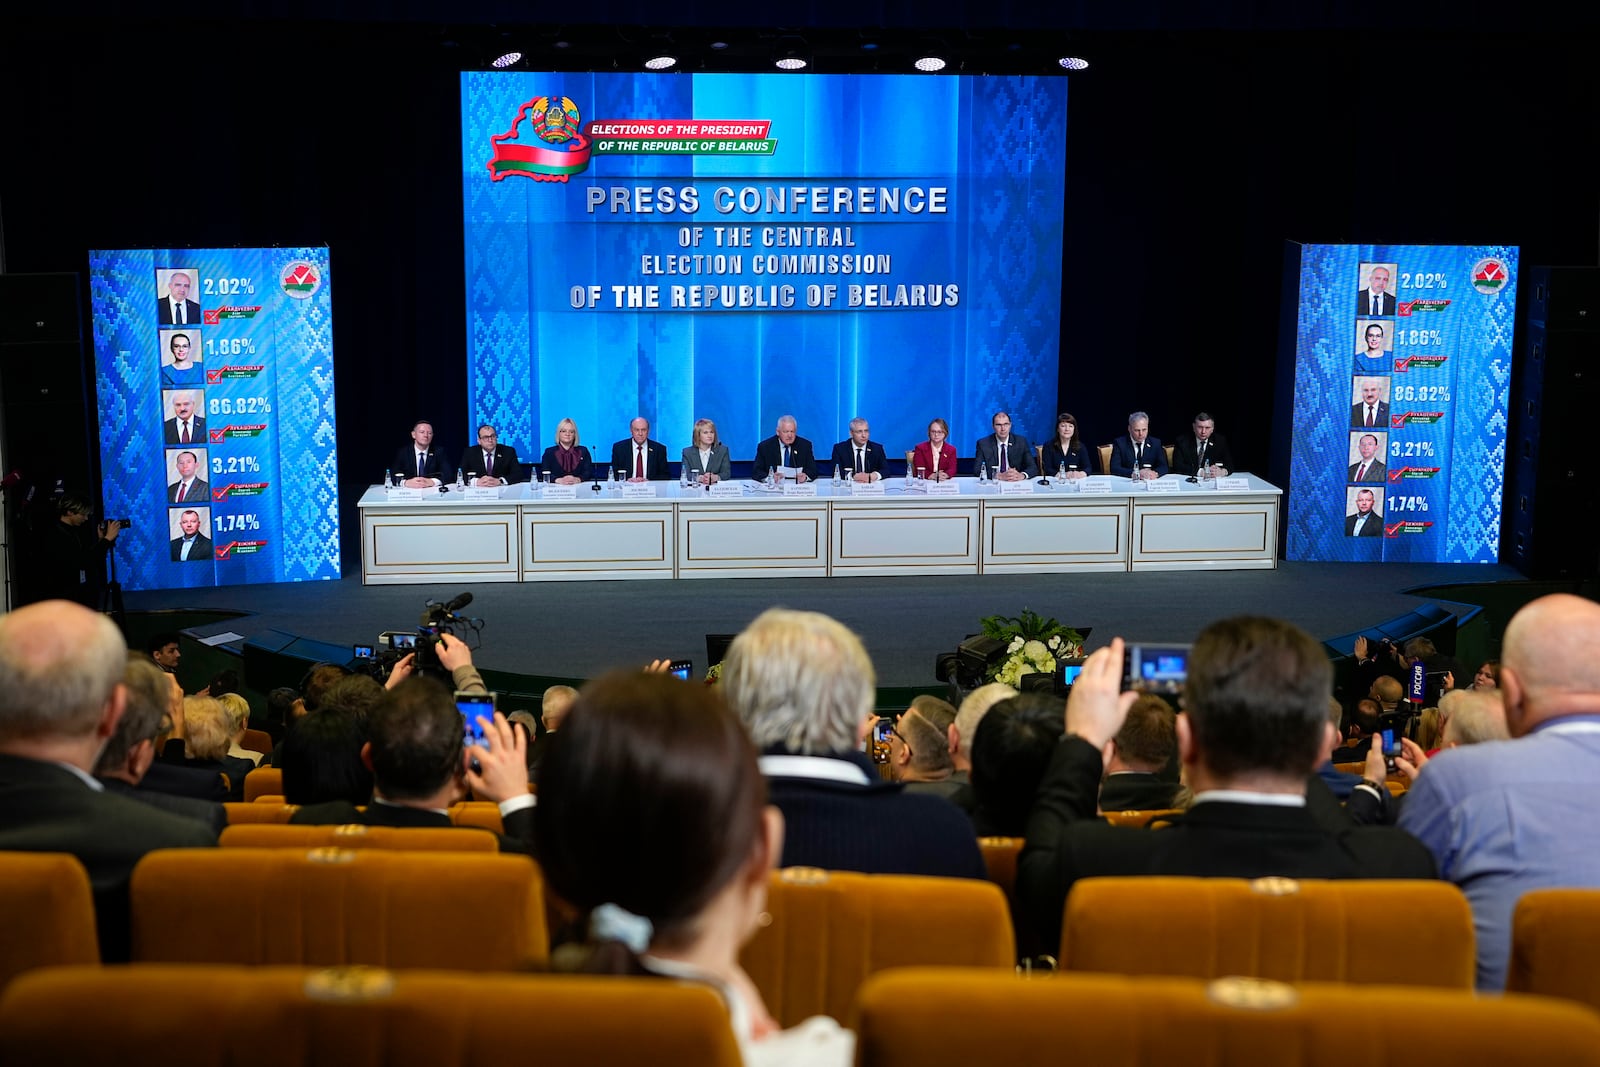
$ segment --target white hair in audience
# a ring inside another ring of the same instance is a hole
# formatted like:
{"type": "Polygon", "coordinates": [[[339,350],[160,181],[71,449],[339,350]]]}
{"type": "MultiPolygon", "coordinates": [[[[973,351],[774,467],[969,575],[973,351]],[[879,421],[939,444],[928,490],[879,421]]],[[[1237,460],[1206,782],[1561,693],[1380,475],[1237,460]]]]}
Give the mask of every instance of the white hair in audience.
{"type": "Polygon", "coordinates": [[[731,643],[720,680],[727,697],[760,749],[780,744],[793,753],[813,755],[847,750],[857,746],[859,725],[875,704],[875,672],[859,638],[837,621],[819,613],[772,608],[759,616],[731,643]]]}
{"type": "Polygon", "coordinates": [[[954,723],[958,736],[958,756],[970,762],[972,745],[979,723],[986,713],[996,704],[1017,695],[1017,690],[1003,683],[992,682],[972,690],[962,701],[954,723]]]}
{"type": "Polygon", "coordinates": [[[0,615],[0,740],[24,738],[77,738],[94,729],[114,688],[121,682],[127,648],[118,629],[107,617],[66,601],[50,601],[0,615]]]}

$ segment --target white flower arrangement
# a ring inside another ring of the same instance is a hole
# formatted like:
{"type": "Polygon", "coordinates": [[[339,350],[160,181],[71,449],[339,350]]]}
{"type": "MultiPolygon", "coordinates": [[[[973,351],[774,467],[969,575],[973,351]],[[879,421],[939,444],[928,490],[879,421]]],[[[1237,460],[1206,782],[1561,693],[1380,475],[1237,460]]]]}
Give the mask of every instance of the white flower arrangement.
{"type": "Polygon", "coordinates": [[[1022,676],[1029,673],[1054,671],[1059,660],[1080,657],[1082,653],[1082,637],[1077,631],[1061,625],[1054,618],[1046,619],[1025,608],[1019,617],[991,616],[981,619],[984,635],[1006,642],[1006,659],[988,669],[987,679],[1019,688],[1022,676]]]}

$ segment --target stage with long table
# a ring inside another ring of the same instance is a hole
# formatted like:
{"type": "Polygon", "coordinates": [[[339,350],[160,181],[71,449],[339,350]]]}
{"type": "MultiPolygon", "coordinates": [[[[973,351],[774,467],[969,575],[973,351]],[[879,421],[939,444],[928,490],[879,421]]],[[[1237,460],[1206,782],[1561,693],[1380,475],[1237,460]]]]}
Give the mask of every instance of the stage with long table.
{"type": "Polygon", "coordinates": [[[374,485],[361,497],[363,583],[377,585],[627,579],[1013,574],[1134,571],[1275,569],[1281,489],[1251,475],[1201,483],[1170,475],[1149,484],[1098,475],[1077,481],[998,483],[962,478],[940,485],[893,478],[868,486],[836,485],[827,479],[778,489],[751,482],[727,482],[711,489],[661,482],[550,487],[524,483],[491,489],[395,491],[374,485]]]}

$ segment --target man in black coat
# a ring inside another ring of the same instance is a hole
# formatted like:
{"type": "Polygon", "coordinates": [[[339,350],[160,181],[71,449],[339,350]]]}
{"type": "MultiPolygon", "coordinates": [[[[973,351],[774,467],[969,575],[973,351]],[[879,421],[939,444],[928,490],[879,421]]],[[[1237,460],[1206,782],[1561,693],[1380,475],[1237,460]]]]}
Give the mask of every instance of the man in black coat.
{"type": "Polygon", "coordinates": [[[121,635],[107,617],[79,605],[57,600],[31,605],[0,617],[0,850],[71,853],[85,866],[93,893],[102,958],[105,962],[125,961],[129,954],[129,881],[136,863],[155,848],[214,846],[217,836],[205,825],[105,791],[90,775],[125,711],[127,695],[121,684],[127,651],[121,635]]]}
{"type": "Polygon", "coordinates": [[[634,482],[666,480],[669,476],[668,458],[664,444],[650,439],[650,422],[641,416],[630,421],[630,438],[614,443],[611,456],[612,472],[622,471],[625,480],[634,482]]]}
{"type": "Polygon", "coordinates": [[[1145,831],[1111,827],[1095,818],[1103,746],[1116,735],[1136,694],[1119,693],[1124,650],[1121,638],[1090,656],[1074,685],[1066,710],[1066,734],[1054,753],[1030,817],[1017,877],[1019,943],[1025,955],[1057,954],[1064,903],[1073,884],[1081,877],[1140,874],[1232,877],[1349,878],[1435,878],[1434,859],[1417,840],[1394,829],[1371,827],[1331,830],[1306,809],[1307,781],[1335,732],[1327,716],[1332,668],[1319,643],[1293,625],[1271,618],[1241,617],[1216,621],[1200,633],[1190,655],[1184,713],[1177,722],[1178,750],[1196,801],[1188,813],[1165,830],[1145,831]]]}

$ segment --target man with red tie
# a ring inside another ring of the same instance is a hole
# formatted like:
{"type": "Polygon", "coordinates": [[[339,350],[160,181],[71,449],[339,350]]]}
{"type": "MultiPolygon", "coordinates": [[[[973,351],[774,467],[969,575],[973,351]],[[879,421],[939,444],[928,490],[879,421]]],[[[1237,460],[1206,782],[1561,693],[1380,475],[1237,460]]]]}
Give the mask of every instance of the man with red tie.
{"type": "Polygon", "coordinates": [[[1365,428],[1386,429],[1389,417],[1389,404],[1385,397],[1387,379],[1379,377],[1364,377],[1356,379],[1359,392],[1359,400],[1351,405],[1351,428],[1365,428]]]}
{"type": "Polygon", "coordinates": [[[173,416],[164,422],[164,442],[169,445],[204,445],[206,441],[206,421],[204,417],[196,414],[197,405],[201,403],[201,395],[198,391],[189,390],[169,393],[173,416]]]}
{"type": "Polygon", "coordinates": [[[641,416],[630,421],[630,438],[614,443],[612,451],[612,471],[624,471],[626,481],[639,482],[668,479],[668,460],[664,444],[649,439],[650,422],[641,416]]]}
{"type": "Polygon", "coordinates": [[[197,503],[206,503],[209,499],[209,483],[198,475],[199,462],[195,452],[186,450],[178,453],[175,462],[178,480],[169,485],[169,504],[197,503]]]}

